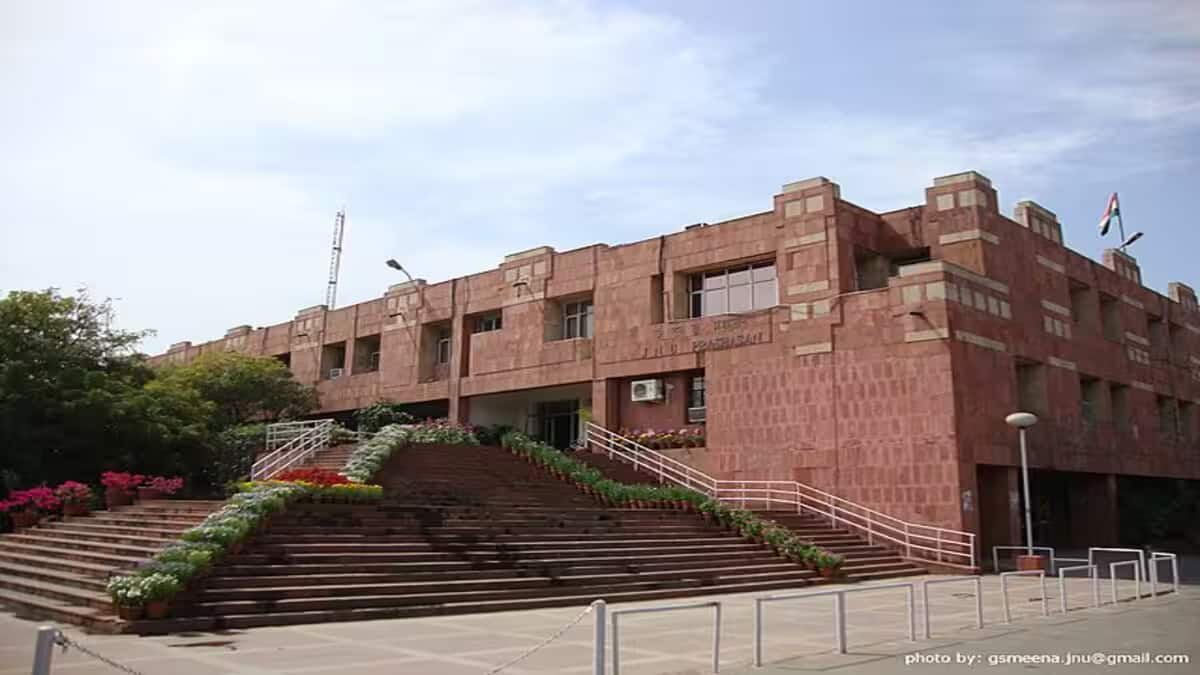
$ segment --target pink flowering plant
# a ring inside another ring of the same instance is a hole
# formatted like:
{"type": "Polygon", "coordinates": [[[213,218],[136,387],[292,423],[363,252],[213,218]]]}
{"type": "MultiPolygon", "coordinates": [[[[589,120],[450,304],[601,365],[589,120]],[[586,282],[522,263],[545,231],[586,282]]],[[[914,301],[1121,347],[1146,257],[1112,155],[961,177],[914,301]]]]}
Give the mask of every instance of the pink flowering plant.
{"type": "Polygon", "coordinates": [[[101,474],[101,482],[105,487],[127,493],[132,493],[137,486],[141,485],[145,482],[146,477],[140,474],[134,474],[127,472],[118,472],[108,471],[101,474]]]}
{"type": "Polygon", "coordinates": [[[65,481],[54,489],[54,495],[64,504],[89,504],[92,497],[92,490],[90,486],[76,481],[65,481]]]}
{"type": "Polygon", "coordinates": [[[153,476],[143,483],[143,487],[147,487],[160,492],[165,495],[172,495],[179,491],[184,486],[184,480],[178,476],[169,478],[162,476],[153,476]]]}
{"type": "Polygon", "coordinates": [[[0,511],[6,512],[13,511],[36,511],[44,513],[50,513],[59,510],[61,502],[52,489],[44,485],[42,486],[11,492],[6,500],[0,502],[0,511]]]}
{"type": "Polygon", "coordinates": [[[652,449],[699,447],[705,446],[705,433],[703,427],[684,428],[662,430],[648,429],[621,429],[620,435],[652,449]]]}

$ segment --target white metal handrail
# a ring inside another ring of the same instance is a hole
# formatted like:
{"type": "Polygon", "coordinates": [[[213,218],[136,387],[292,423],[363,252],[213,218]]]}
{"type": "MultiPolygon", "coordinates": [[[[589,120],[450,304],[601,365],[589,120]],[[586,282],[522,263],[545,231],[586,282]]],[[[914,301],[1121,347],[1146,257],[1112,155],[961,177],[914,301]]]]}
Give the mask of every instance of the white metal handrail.
{"type": "Polygon", "coordinates": [[[328,446],[334,426],[333,420],[326,419],[316,421],[308,425],[304,431],[255,462],[251,471],[251,479],[256,480],[267,480],[307,458],[318,450],[328,446]]]}
{"type": "Polygon", "coordinates": [[[760,504],[768,508],[774,505],[794,506],[798,513],[810,512],[828,519],[835,526],[843,526],[864,533],[872,544],[878,541],[888,542],[902,549],[906,557],[920,557],[932,560],[976,566],[974,533],[908,522],[805,484],[784,480],[721,480],[708,475],[684,463],[589,421],[585,428],[585,441],[611,457],[620,459],[652,474],[661,482],[669,482],[696,490],[722,502],[736,503],[744,508],[749,504],[760,504]]]}
{"type": "Polygon", "coordinates": [[[274,423],[267,425],[266,436],[266,450],[271,452],[317,426],[329,420],[321,419],[317,420],[294,421],[274,423]]]}

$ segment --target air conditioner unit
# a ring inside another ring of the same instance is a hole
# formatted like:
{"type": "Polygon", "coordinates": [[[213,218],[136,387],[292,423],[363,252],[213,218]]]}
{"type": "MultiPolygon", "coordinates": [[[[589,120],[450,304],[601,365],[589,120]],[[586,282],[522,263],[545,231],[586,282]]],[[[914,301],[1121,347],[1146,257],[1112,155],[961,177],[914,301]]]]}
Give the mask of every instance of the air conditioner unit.
{"type": "Polygon", "coordinates": [[[376,351],[371,353],[369,357],[369,368],[374,371],[379,369],[381,352],[376,351]]]}
{"type": "Polygon", "coordinates": [[[692,424],[701,423],[706,421],[706,407],[689,407],[687,410],[687,423],[692,424]]]}
{"type": "Polygon", "coordinates": [[[636,380],[631,383],[631,400],[634,402],[648,402],[659,401],[663,399],[663,384],[661,380],[652,379],[648,380],[636,380]]]}
{"type": "Polygon", "coordinates": [[[332,368],[329,372],[329,379],[335,379],[340,377],[343,375],[344,369],[342,368],[332,368]]]}

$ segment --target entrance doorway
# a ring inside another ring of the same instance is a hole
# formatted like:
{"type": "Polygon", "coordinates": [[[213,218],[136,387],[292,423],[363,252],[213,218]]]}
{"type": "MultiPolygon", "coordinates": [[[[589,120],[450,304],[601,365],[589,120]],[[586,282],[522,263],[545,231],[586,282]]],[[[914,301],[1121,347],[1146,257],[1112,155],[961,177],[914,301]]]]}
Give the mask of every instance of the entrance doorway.
{"type": "Polygon", "coordinates": [[[538,416],[542,421],[542,439],[548,444],[560,449],[567,449],[573,445],[580,435],[579,399],[545,402],[539,404],[538,416]]]}

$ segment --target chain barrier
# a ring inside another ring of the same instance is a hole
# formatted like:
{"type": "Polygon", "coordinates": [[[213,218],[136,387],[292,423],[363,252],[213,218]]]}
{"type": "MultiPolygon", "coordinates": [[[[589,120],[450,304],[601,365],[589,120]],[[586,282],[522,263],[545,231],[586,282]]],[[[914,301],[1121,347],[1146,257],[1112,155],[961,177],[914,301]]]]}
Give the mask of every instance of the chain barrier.
{"type": "Polygon", "coordinates": [[[559,638],[569,630],[576,625],[592,612],[594,606],[590,605],[578,615],[545,640],[518,656],[499,666],[487,671],[486,675],[494,675],[511,666],[527,658],[559,638]]]}
{"type": "Polygon", "coordinates": [[[115,661],[79,643],[72,639],[60,630],[57,630],[54,639],[54,643],[62,648],[64,654],[69,648],[73,648],[104,663],[113,668],[124,672],[130,675],[144,675],[139,671],[129,667],[115,661]]]}

